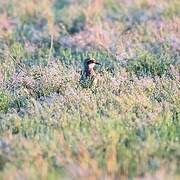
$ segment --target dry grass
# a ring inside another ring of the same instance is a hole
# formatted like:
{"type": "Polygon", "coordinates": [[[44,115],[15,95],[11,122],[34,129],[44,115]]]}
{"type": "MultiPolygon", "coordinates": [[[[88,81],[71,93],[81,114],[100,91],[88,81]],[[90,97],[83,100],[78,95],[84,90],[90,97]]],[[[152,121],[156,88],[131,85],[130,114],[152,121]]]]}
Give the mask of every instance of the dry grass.
{"type": "Polygon", "coordinates": [[[171,1],[161,0],[157,1],[143,0],[132,1],[116,0],[97,0],[87,1],[77,0],[67,1],[45,0],[41,1],[31,0],[9,1],[1,0],[0,5],[0,134],[0,179],[156,179],[178,179],[180,171],[179,167],[180,163],[179,155],[180,121],[180,65],[179,60],[180,54],[179,29],[180,25],[179,6],[179,1],[175,0],[171,1]],[[95,68],[100,78],[99,85],[91,88],[82,88],[79,82],[83,65],[83,60],[88,57],[96,58],[103,66],[95,68]]]}

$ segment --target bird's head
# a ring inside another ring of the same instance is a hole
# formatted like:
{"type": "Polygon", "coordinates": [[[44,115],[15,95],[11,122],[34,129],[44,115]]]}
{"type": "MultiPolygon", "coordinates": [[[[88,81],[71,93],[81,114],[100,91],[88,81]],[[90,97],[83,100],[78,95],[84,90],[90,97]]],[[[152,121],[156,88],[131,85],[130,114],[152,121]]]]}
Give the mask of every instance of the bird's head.
{"type": "Polygon", "coordinates": [[[95,60],[96,59],[91,58],[87,58],[86,60],[85,58],[84,66],[91,69],[97,64],[98,65],[102,65],[95,60]]]}

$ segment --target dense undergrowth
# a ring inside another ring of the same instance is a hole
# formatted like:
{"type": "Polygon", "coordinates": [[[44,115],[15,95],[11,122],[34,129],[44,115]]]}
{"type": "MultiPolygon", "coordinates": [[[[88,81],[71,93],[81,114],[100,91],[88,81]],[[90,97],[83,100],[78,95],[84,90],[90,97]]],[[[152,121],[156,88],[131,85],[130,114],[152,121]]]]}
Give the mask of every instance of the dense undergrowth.
{"type": "Polygon", "coordinates": [[[37,1],[15,0],[11,1],[1,0],[0,5],[0,148],[0,179],[61,179],[147,179],[178,179],[180,171],[180,52],[179,32],[180,24],[180,3],[176,0],[169,1],[161,0],[157,3],[149,0],[126,1],[122,0],[96,0],[92,1],[72,0],[49,0],[37,1]],[[96,67],[96,71],[99,76],[98,84],[90,88],[83,88],[79,82],[83,67],[83,60],[88,57],[92,57],[102,64],[101,67],[96,67]]]}

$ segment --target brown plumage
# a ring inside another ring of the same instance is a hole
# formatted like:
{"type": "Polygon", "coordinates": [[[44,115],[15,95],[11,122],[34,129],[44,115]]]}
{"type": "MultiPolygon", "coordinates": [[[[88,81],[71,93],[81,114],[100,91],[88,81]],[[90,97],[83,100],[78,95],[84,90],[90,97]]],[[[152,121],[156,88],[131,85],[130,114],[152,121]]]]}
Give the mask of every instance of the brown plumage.
{"type": "Polygon", "coordinates": [[[94,70],[94,66],[97,64],[98,65],[102,65],[95,60],[96,59],[91,58],[87,58],[86,60],[85,58],[84,65],[84,71],[81,78],[81,81],[85,87],[91,87],[93,83],[94,84],[98,83],[97,82],[97,79],[96,74],[94,70]]]}

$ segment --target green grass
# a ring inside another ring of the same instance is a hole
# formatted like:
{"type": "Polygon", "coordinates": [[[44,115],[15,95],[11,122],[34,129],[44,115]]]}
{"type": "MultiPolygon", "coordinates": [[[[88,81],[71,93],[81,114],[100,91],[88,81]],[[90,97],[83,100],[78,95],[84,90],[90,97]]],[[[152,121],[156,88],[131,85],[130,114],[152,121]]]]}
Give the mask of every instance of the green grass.
{"type": "Polygon", "coordinates": [[[2,91],[0,91],[0,111],[7,112],[8,108],[9,102],[10,101],[7,93],[2,91]]]}
{"type": "Polygon", "coordinates": [[[0,37],[1,41],[0,48],[0,179],[7,179],[11,178],[22,179],[29,177],[31,179],[133,179],[137,178],[162,179],[179,179],[180,175],[180,88],[179,77],[180,70],[178,41],[178,26],[179,18],[177,1],[170,2],[161,0],[157,5],[148,0],[139,0],[135,2],[110,0],[102,1],[92,1],[93,5],[87,1],[55,1],[43,0],[39,5],[32,1],[7,1],[3,0],[0,4],[0,16],[0,37]],[[98,84],[88,88],[83,88],[80,83],[84,60],[88,57],[96,58],[102,65],[94,68],[99,76],[98,84]]]}
{"type": "Polygon", "coordinates": [[[169,55],[159,54],[161,55],[152,54],[143,50],[138,50],[137,54],[136,59],[132,59],[131,62],[130,60],[127,66],[128,71],[131,72],[135,73],[138,76],[144,76],[142,75],[148,76],[152,76],[152,77],[156,76],[160,76],[160,77],[168,73],[168,69],[171,63],[172,64],[173,64],[175,60],[174,61],[173,57],[169,57],[169,55]]]}

